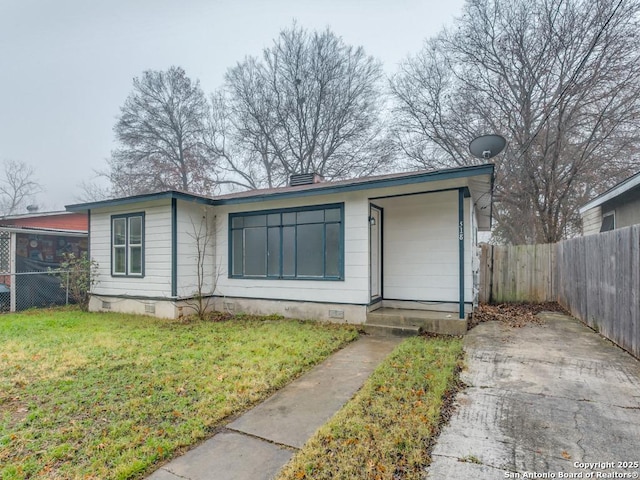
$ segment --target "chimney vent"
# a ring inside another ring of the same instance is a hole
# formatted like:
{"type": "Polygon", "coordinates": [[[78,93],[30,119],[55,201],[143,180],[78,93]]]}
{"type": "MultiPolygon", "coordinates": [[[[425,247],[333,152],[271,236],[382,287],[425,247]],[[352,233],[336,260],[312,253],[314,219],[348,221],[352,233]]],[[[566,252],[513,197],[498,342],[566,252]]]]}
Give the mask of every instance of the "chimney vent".
{"type": "Polygon", "coordinates": [[[292,186],[307,185],[319,183],[323,181],[323,177],[316,173],[306,173],[304,174],[294,174],[290,176],[290,181],[289,185],[292,186]]]}

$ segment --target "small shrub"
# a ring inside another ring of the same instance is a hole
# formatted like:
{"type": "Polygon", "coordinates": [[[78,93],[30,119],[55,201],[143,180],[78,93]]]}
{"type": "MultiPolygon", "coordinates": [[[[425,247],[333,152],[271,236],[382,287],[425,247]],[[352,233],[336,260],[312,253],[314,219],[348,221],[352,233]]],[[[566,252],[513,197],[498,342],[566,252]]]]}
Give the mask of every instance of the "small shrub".
{"type": "Polygon", "coordinates": [[[93,288],[98,282],[98,263],[94,260],[89,258],[86,252],[83,252],[79,258],[74,253],[67,253],[63,254],[63,260],[60,264],[60,267],[51,272],[58,275],[62,278],[60,285],[62,289],[69,289],[69,295],[73,300],[83,311],[87,311],[90,298],[90,293],[93,288]]]}

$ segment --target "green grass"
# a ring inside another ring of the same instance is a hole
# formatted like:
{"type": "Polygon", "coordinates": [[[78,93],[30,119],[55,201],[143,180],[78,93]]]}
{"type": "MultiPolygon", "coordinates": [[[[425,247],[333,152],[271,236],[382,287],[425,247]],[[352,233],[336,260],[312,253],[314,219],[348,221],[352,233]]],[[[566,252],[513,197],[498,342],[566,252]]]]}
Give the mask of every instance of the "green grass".
{"type": "Polygon", "coordinates": [[[440,426],[443,402],[458,386],[457,374],[462,365],[462,341],[457,338],[432,338],[416,337],[405,341],[379,366],[356,396],[325,425],[312,438],[281,472],[279,480],[325,479],[422,479],[424,467],[430,463],[429,449],[440,426]]]}
{"type": "Polygon", "coordinates": [[[72,310],[42,310],[0,317],[0,476],[3,480],[32,478],[111,479],[139,478],[153,469],[153,465],[182,452],[189,446],[209,436],[225,417],[245,410],[317,363],[339,347],[357,337],[357,331],[348,327],[270,318],[241,318],[228,321],[182,323],[139,316],[84,313],[72,310]]]}

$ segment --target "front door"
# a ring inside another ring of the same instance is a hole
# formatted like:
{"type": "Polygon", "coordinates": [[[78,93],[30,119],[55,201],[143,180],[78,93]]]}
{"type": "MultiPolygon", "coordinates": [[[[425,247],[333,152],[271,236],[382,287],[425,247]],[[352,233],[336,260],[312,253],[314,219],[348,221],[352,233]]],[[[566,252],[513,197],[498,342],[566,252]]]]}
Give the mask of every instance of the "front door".
{"type": "Polygon", "coordinates": [[[370,290],[371,300],[376,300],[382,296],[382,210],[374,205],[370,205],[370,214],[369,218],[370,234],[370,290]]]}

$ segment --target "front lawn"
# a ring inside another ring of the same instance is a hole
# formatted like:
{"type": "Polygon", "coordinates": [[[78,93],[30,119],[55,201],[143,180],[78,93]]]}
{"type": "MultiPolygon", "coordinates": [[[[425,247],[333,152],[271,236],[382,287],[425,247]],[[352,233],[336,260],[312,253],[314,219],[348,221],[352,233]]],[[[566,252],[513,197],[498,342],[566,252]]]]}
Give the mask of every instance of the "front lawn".
{"type": "Polygon", "coordinates": [[[72,310],[42,310],[0,317],[0,476],[3,480],[29,478],[109,479],[139,478],[156,464],[183,451],[189,446],[209,436],[225,417],[247,409],[299,375],[357,336],[356,330],[350,327],[270,318],[238,318],[230,321],[181,323],[138,316],[84,313],[72,310]]]}

